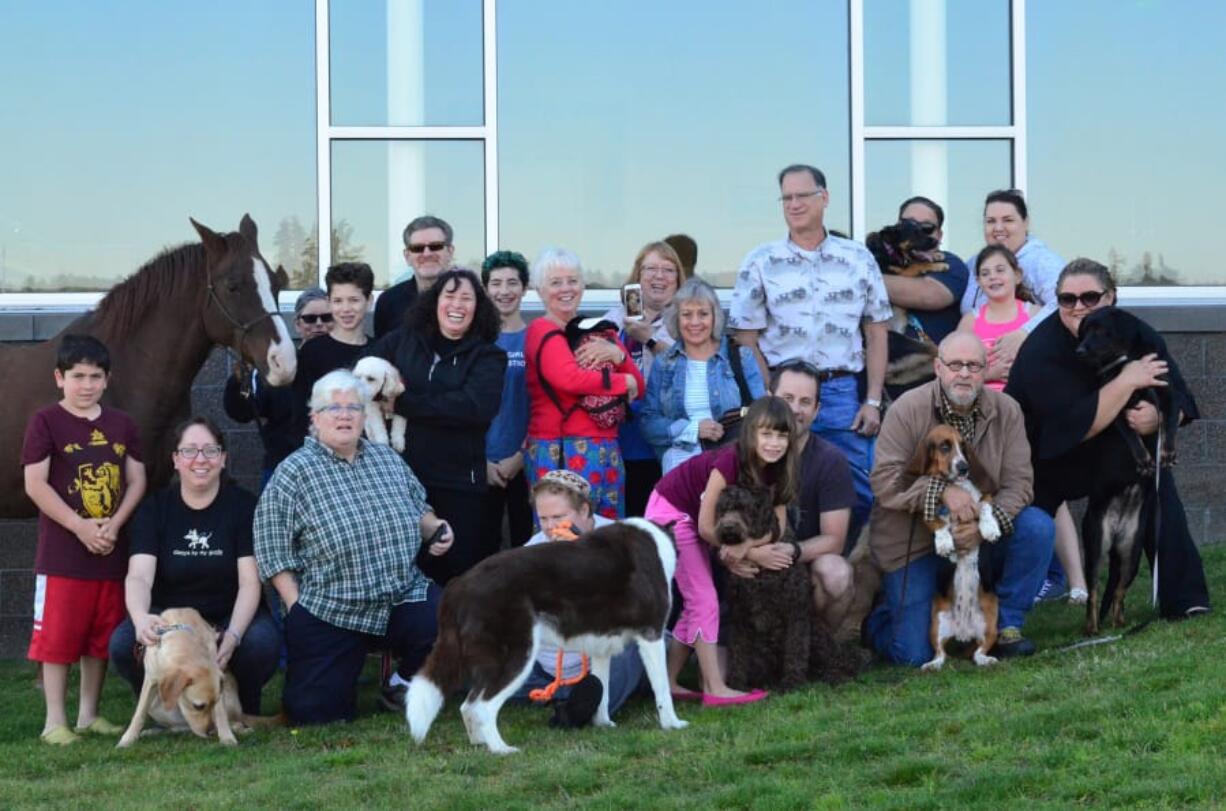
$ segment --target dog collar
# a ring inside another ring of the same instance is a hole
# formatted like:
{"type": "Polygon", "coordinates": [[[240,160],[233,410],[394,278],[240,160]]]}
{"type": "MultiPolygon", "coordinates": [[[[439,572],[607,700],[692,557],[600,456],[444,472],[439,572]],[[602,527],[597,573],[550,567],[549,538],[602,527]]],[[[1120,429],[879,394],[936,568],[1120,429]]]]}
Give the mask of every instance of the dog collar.
{"type": "Polygon", "coordinates": [[[1101,377],[1106,375],[1117,367],[1127,363],[1129,359],[1127,355],[1121,355],[1116,359],[1099,370],[1099,376],[1101,377]]]}
{"type": "Polygon", "coordinates": [[[190,625],[180,623],[178,624],[173,624],[160,626],[155,632],[157,636],[162,637],[172,632],[179,631],[183,631],[194,632],[190,625]]]}

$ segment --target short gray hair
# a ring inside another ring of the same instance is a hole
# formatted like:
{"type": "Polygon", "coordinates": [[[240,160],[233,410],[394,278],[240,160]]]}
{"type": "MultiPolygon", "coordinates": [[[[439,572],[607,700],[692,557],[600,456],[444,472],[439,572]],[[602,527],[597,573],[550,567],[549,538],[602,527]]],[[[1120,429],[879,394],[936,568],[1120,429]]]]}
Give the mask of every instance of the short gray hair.
{"type": "Polygon", "coordinates": [[[352,392],[360,404],[364,406],[370,401],[366,388],[349,369],[336,369],[326,374],[316,381],[312,389],[309,402],[309,410],[314,413],[319,411],[331,403],[335,394],[345,392],[352,392]]]}
{"type": "Polygon", "coordinates": [[[562,269],[575,270],[579,275],[581,281],[583,277],[583,271],[578,255],[566,249],[553,247],[545,247],[533,264],[531,270],[531,284],[539,293],[551,272],[562,269]]]}
{"type": "Polygon", "coordinates": [[[326,303],[329,301],[328,294],[322,289],[316,286],[305,289],[297,298],[295,302],[294,309],[295,317],[299,317],[306,306],[315,301],[322,301],[326,303]]]}
{"type": "Polygon", "coordinates": [[[717,293],[712,286],[697,276],[688,279],[678,288],[672,302],[663,314],[664,324],[669,334],[676,341],[682,341],[679,320],[679,309],[682,303],[696,301],[708,304],[712,308],[713,320],[712,335],[718,343],[724,334],[725,318],[717,293]]]}

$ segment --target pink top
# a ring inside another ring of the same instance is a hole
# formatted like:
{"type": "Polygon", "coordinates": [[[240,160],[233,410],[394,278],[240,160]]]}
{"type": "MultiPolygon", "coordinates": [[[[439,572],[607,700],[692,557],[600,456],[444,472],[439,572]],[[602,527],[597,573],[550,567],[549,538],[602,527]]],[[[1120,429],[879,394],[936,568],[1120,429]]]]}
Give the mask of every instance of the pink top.
{"type": "MultiPolygon", "coordinates": [[[[1006,334],[1020,328],[1030,317],[1027,307],[1027,303],[1019,299],[1015,299],[1017,307],[1017,316],[1010,321],[999,323],[987,321],[986,314],[988,303],[982,306],[976,316],[973,327],[974,332],[984,345],[986,350],[990,352],[997,339],[1006,334]]],[[[985,385],[998,391],[1003,390],[1006,380],[987,380],[985,385]]]]}

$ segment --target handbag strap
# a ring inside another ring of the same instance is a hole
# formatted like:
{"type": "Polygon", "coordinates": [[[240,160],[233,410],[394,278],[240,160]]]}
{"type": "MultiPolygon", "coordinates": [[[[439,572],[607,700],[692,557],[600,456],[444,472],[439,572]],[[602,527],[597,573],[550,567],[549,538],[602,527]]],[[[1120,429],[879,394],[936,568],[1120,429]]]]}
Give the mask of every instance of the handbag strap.
{"type": "Polygon", "coordinates": [[[747,407],[752,403],[753,398],[750,392],[745,378],[740,351],[740,346],[731,340],[728,340],[729,354],[729,360],[740,394],[742,407],[747,407]]]}

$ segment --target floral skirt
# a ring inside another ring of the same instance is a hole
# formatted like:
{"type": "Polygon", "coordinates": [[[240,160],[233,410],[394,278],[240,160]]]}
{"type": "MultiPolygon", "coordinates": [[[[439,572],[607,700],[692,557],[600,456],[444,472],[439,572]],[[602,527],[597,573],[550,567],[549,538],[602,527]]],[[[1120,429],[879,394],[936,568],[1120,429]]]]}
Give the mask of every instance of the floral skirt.
{"type": "Polygon", "coordinates": [[[530,487],[551,470],[565,468],[584,477],[591,486],[591,500],[594,513],[612,520],[624,518],[624,468],[617,439],[570,437],[562,439],[538,439],[529,437],[526,444],[525,469],[530,487]]]}

